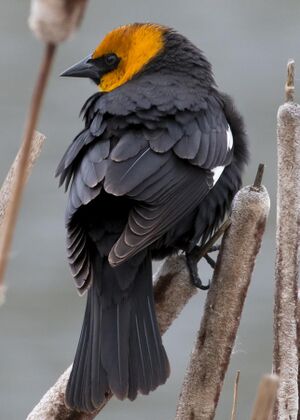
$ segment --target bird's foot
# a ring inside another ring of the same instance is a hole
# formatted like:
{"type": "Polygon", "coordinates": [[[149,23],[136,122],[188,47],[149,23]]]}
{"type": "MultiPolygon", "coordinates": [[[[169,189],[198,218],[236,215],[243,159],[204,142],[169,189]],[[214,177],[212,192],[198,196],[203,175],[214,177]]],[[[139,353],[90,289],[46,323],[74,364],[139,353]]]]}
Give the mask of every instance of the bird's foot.
{"type": "Polygon", "coordinates": [[[207,242],[207,243],[200,247],[198,246],[194,246],[193,249],[186,253],[187,268],[189,269],[191,281],[194,285],[202,290],[206,290],[211,286],[209,281],[207,285],[203,285],[203,284],[198,274],[197,264],[200,259],[204,257],[210,266],[215,270],[216,263],[208,254],[212,252],[220,251],[220,245],[214,245],[217,241],[227,230],[231,223],[230,219],[227,219],[221,226],[207,242]]]}
{"type": "MultiPolygon", "coordinates": [[[[198,273],[198,269],[197,266],[199,259],[197,256],[197,251],[201,250],[200,246],[196,246],[191,252],[187,253],[186,252],[186,256],[187,266],[189,271],[192,284],[198,288],[202,290],[208,290],[210,286],[210,282],[209,280],[207,285],[204,285],[198,273]]],[[[217,252],[220,250],[220,245],[213,245],[207,252],[204,256],[205,259],[212,269],[214,270],[216,266],[216,263],[214,259],[209,256],[210,253],[217,252]]]]}
{"type": "Polygon", "coordinates": [[[192,253],[187,253],[186,256],[187,266],[189,271],[192,284],[196,287],[202,290],[208,290],[210,286],[210,280],[207,285],[204,285],[199,277],[197,265],[198,261],[197,258],[194,257],[192,253]]]}

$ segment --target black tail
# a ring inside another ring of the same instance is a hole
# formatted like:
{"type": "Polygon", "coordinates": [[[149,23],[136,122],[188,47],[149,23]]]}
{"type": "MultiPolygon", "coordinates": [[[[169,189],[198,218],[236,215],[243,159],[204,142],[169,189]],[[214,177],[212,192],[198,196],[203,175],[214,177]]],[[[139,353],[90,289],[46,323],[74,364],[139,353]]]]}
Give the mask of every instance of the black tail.
{"type": "Polygon", "coordinates": [[[146,394],[165,382],[169,375],[169,363],[161,339],[155,314],[152,285],[152,277],[151,258],[149,253],[136,268],[131,262],[126,262],[117,268],[112,268],[108,263],[107,258],[97,259],[97,275],[88,293],[87,302],[83,325],[70,378],[66,389],[66,403],[69,407],[82,411],[91,412],[101,405],[105,398],[106,393],[110,390],[120,399],[128,398],[132,400],[136,398],[138,392],[146,394]]]}

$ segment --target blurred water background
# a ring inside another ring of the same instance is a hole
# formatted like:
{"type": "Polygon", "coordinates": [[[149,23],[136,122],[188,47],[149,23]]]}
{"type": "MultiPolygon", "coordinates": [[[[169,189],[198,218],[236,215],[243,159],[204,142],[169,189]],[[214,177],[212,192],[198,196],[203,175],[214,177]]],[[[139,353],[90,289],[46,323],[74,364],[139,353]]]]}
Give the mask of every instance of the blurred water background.
{"type": "MultiPolygon", "coordinates": [[[[262,249],[258,259],[216,418],[221,420],[230,418],[233,384],[236,371],[241,369],[238,420],[249,418],[251,407],[261,375],[271,370],[272,354],[272,325],[276,164],[276,109],[283,99],[286,62],[292,56],[300,68],[300,3],[296,0],[254,0],[246,2],[237,1],[183,0],[141,0],[103,1],[91,0],[81,28],[74,38],[59,48],[38,129],[48,137],[40,159],[35,167],[26,192],[14,242],[9,269],[6,278],[8,289],[7,304],[0,309],[0,420],[23,420],[40,398],[72,360],[81,327],[85,299],[77,296],[66,261],[64,242],[64,210],[66,199],[53,176],[57,163],[69,143],[83,125],[77,116],[84,100],[96,90],[89,81],[59,79],[60,72],[86,55],[98,44],[106,32],[121,24],[137,21],[154,21],[174,27],[188,37],[204,51],[213,65],[215,76],[220,88],[233,96],[246,121],[251,143],[252,160],[245,176],[245,184],[252,182],[259,161],[267,163],[264,182],[271,194],[272,210],[262,249]]],[[[0,179],[4,177],[19,147],[21,133],[28,103],[42,53],[42,45],[33,38],[27,27],[29,1],[19,0],[1,1],[0,10],[0,121],[1,133],[0,156],[0,179]]],[[[134,403],[112,400],[99,417],[109,420],[123,419],[168,420],[174,417],[177,400],[189,356],[203,309],[205,293],[198,293],[163,339],[171,362],[172,374],[167,384],[147,397],[140,396],[134,403]]],[[[209,270],[203,265],[204,278],[209,276],[209,270]]],[[[300,85],[297,80],[298,98],[300,85]]]]}

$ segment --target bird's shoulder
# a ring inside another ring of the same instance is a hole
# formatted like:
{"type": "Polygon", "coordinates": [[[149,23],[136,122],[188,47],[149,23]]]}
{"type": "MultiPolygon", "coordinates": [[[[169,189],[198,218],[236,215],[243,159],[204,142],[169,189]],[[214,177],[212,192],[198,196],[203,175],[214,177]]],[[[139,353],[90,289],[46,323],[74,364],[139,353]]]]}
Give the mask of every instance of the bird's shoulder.
{"type": "Polygon", "coordinates": [[[143,78],[143,83],[129,83],[112,92],[106,93],[98,93],[89,98],[83,107],[81,112],[85,121],[85,127],[75,138],[68,148],[57,168],[57,173],[60,177],[62,183],[70,177],[69,169],[78,158],[83,156],[82,152],[93,146],[97,142],[110,139],[113,147],[118,141],[122,141],[113,155],[119,156],[120,149],[125,137],[127,141],[136,142],[136,137],[142,141],[147,139],[151,148],[158,153],[162,153],[174,146],[175,154],[182,158],[192,159],[196,158],[197,145],[195,141],[199,133],[203,133],[202,143],[204,144],[209,138],[208,133],[219,134],[229,127],[224,113],[222,100],[215,88],[208,92],[198,89],[194,89],[188,85],[176,84],[176,79],[158,76],[158,80],[143,78]]]}
{"type": "Polygon", "coordinates": [[[210,88],[203,87],[197,79],[191,77],[185,73],[177,74],[156,72],[154,73],[140,75],[134,78],[127,83],[112,91],[104,94],[99,97],[98,107],[103,113],[107,112],[113,115],[125,116],[138,111],[155,108],[162,113],[174,113],[178,110],[188,109],[192,111],[196,111],[202,109],[206,97],[209,96],[210,88]]]}

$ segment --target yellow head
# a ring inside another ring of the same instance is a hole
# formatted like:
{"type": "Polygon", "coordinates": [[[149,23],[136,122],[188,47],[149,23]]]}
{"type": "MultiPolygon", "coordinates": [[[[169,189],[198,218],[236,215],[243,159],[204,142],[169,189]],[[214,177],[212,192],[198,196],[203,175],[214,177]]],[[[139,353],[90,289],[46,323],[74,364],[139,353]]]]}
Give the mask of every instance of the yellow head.
{"type": "Polygon", "coordinates": [[[159,25],[146,23],[148,24],[132,24],[119,27],[108,34],[91,55],[62,74],[63,76],[88,77],[95,81],[101,91],[110,91],[122,85],[131,79],[138,73],[155,57],[163,50],[164,44],[164,34],[167,29],[159,25]]]}
{"type": "Polygon", "coordinates": [[[151,24],[135,24],[119,27],[108,34],[96,49],[92,55],[94,59],[113,52],[120,60],[118,67],[114,70],[104,75],[101,80],[100,85],[101,90],[106,91],[110,91],[130,80],[136,74],[153,58],[163,49],[163,34],[165,29],[157,25],[151,24]]]}

